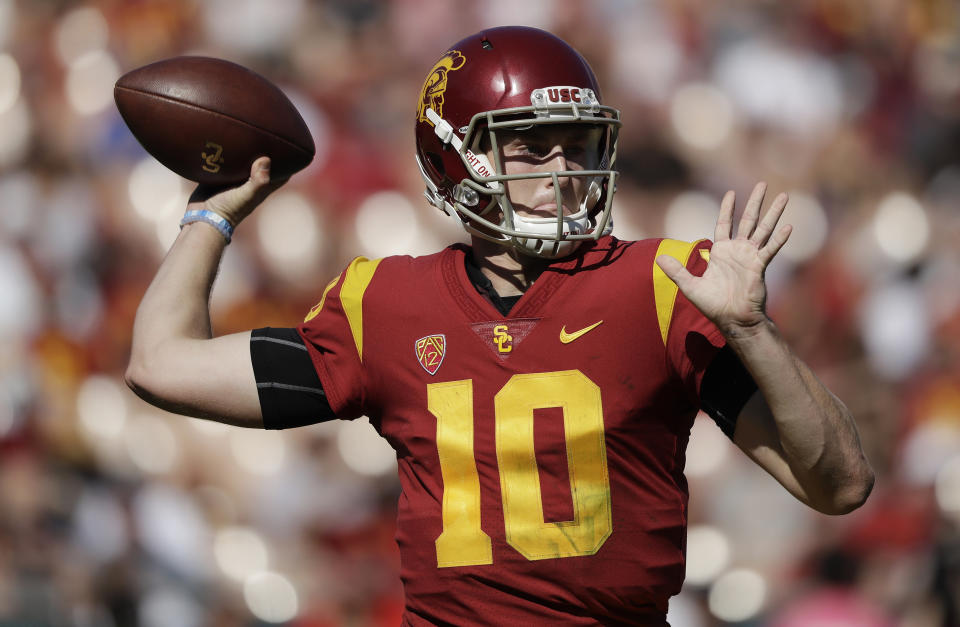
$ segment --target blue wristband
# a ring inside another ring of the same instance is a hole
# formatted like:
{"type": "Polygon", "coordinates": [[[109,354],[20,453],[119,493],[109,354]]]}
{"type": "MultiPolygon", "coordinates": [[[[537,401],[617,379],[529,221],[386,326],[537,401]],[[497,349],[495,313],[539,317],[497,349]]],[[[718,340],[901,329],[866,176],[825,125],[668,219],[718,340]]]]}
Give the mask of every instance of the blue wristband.
{"type": "Polygon", "coordinates": [[[221,233],[229,244],[232,238],[234,227],[222,216],[210,210],[192,210],[185,213],[184,217],[181,219],[180,224],[181,230],[184,225],[195,222],[204,222],[213,226],[221,233]]]}

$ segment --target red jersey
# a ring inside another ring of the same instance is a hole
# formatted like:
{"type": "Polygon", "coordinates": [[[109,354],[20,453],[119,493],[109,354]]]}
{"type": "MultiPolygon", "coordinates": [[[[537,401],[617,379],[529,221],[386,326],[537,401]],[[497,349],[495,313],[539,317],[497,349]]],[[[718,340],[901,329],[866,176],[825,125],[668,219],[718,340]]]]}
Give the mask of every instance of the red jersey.
{"type": "Polygon", "coordinates": [[[698,389],[704,370],[724,342],[718,330],[691,305],[653,261],[658,254],[672,254],[699,276],[707,266],[709,243],[660,240],[627,242],[608,237],[581,247],[579,255],[550,265],[505,317],[476,290],[466,274],[464,257],[470,250],[458,244],[431,256],[356,260],[325,289],[322,299],[299,328],[336,416],[350,419],[364,414],[396,450],[401,484],[397,534],[406,599],[405,624],[536,624],[557,621],[566,624],[664,624],[668,598],[679,591],[683,578],[688,491],[683,472],[688,435],[698,409],[698,389]]]}

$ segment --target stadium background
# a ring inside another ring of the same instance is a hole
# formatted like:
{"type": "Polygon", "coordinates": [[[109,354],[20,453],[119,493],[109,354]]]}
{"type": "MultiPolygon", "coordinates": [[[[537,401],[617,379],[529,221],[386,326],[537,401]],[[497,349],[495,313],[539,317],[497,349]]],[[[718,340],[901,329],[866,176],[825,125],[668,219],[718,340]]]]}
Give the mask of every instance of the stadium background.
{"type": "Polygon", "coordinates": [[[674,627],[725,625],[936,625],[957,624],[960,580],[960,220],[960,8],[951,0],[802,0],[794,2],[479,0],[467,3],[442,0],[118,1],[0,0],[0,625],[396,625],[402,605],[392,533],[398,487],[390,452],[363,422],[321,425],[283,433],[240,430],[164,414],[136,399],[122,384],[135,308],[170,241],[190,187],[147,157],[124,127],[112,103],[112,84],[121,73],[155,60],[185,53],[209,54],[245,64],[280,84],[303,112],[318,144],[317,160],[245,222],[227,253],[212,302],[216,332],[295,324],[316,301],[323,286],[353,256],[430,252],[461,236],[449,220],[425,204],[413,158],[413,116],[422,79],[444,47],[483,26],[517,23],[546,27],[569,40],[589,58],[605,89],[605,100],[624,112],[615,231],[621,236],[709,237],[721,193],[732,187],[744,197],[757,179],[793,196],[787,217],[797,230],[769,273],[771,314],[798,351],[853,411],[879,481],[868,505],[848,517],[826,518],[805,509],[729,444],[710,420],[698,419],[688,457],[691,498],[688,582],[670,610],[674,627]]]}

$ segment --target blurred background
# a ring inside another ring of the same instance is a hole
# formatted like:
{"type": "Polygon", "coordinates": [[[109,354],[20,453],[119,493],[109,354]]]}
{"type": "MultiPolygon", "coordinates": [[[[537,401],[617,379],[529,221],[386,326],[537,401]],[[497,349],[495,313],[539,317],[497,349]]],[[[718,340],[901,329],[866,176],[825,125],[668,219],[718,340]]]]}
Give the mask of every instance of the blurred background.
{"type": "Polygon", "coordinates": [[[118,1],[0,0],[0,625],[113,626],[398,625],[403,602],[393,530],[398,485],[392,453],[364,421],[319,425],[281,433],[237,429],[159,412],[137,399],[122,383],[136,305],[173,238],[191,186],[150,159],[125,128],[112,102],[112,85],[123,72],[185,52],[222,57],[248,66],[279,84],[303,113],[317,144],[317,159],[243,224],[227,252],[212,302],[216,333],[298,323],[327,283],[353,256],[432,252],[462,237],[451,221],[425,203],[413,156],[413,121],[422,79],[446,46],[483,27],[515,23],[546,27],[571,42],[590,60],[611,103],[623,112],[615,232],[622,237],[709,238],[721,195],[732,187],[743,200],[758,179],[792,195],[787,215],[796,232],[769,272],[771,314],[798,352],[852,409],[879,481],[867,505],[850,516],[831,518],[808,511],[740,453],[708,419],[697,419],[688,456],[691,501],[687,581],[670,608],[673,627],[732,625],[935,626],[960,624],[960,49],[960,6],[953,0],[639,1],[449,0],[234,0],[118,1]]]}

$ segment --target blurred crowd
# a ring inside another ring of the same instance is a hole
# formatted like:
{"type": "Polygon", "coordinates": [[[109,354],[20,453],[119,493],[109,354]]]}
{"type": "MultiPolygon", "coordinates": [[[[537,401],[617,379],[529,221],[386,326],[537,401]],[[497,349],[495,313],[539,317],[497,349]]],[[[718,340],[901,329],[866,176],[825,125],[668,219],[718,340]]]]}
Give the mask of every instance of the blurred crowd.
{"type": "Polygon", "coordinates": [[[422,79],[445,47],[482,27],[517,23],[543,27],[567,39],[589,59],[611,104],[623,113],[614,231],[621,237],[710,238],[721,194],[733,188],[743,200],[758,179],[792,196],[787,218],[796,232],[768,273],[770,314],[796,349],[853,411],[878,482],[868,503],[850,516],[831,518],[806,510],[735,448],[708,419],[698,418],[687,459],[691,496],[687,583],[670,608],[673,627],[854,625],[923,627],[960,624],[960,205],[960,8],[954,0],[638,1],[258,0],[0,0],[0,626],[397,625],[403,605],[392,526],[399,490],[392,453],[364,420],[275,432],[245,430],[169,415],[147,406],[122,385],[136,306],[176,231],[191,186],[153,161],[128,132],[112,103],[112,84],[124,71],[180,54],[208,54],[244,64],[279,84],[303,113],[317,143],[317,158],[242,225],[227,252],[211,304],[217,334],[265,326],[295,326],[351,257],[429,253],[463,237],[452,221],[426,204],[413,156],[413,123],[422,79]]]}

